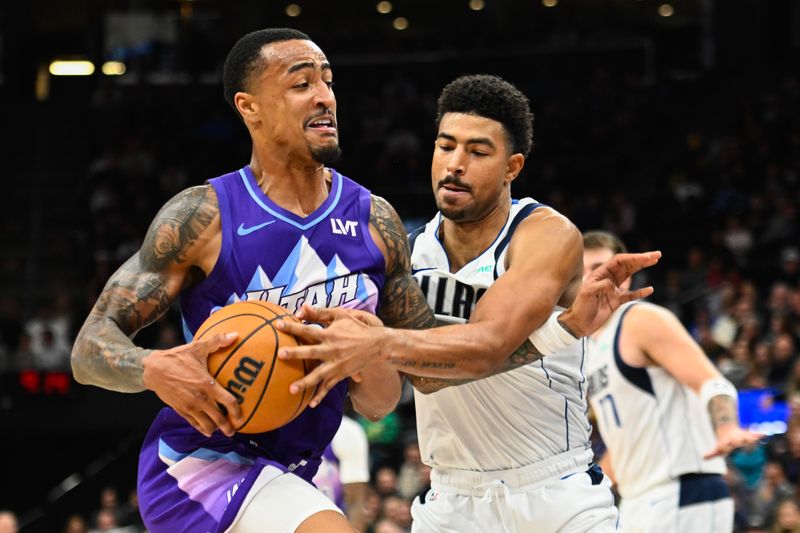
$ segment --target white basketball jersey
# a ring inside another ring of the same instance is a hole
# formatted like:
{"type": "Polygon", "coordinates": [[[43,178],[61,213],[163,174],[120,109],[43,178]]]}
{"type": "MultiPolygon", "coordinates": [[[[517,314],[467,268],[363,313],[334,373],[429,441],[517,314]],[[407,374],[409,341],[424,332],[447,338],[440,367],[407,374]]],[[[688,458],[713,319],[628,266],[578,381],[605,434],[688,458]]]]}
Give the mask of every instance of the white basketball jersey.
{"type": "Polygon", "coordinates": [[[703,455],[713,449],[716,441],[707,409],[693,390],[677,381],[663,368],[655,366],[640,368],[629,366],[620,358],[619,339],[625,313],[634,305],[653,305],[645,302],[633,302],[620,307],[598,333],[587,339],[587,373],[589,377],[589,398],[603,440],[610,453],[620,495],[624,497],[634,497],[653,487],[688,473],[725,473],[724,459],[703,460],[703,455]]]}
{"type": "MultiPolygon", "coordinates": [[[[589,447],[590,426],[587,419],[586,386],[583,370],[583,341],[576,341],[573,345],[559,353],[517,369],[459,386],[449,387],[428,395],[415,392],[418,437],[423,461],[430,466],[480,471],[504,470],[529,465],[564,452],[589,447]]],[[[412,271],[440,323],[463,323],[467,321],[477,301],[498,276],[505,272],[505,258],[507,247],[518,224],[541,204],[529,198],[513,202],[508,220],[491,246],[455,273],[450,273],[448,257],[437,236],[443,217],[439,214],[423,228],[412,234],[412,271]]]]}

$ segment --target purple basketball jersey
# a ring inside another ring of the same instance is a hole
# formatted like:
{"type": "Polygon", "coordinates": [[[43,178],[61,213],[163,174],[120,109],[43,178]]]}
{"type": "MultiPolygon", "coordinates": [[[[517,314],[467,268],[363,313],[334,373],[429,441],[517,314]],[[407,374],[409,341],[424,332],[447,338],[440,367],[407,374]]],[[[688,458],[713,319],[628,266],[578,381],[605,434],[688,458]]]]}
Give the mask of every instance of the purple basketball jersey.
{"type": "MultiPolygon", "coordinates": [[[[384,280],[385,265],[383,256],[369,234],[370,192],[333,170],[331,192],[318,209],[303,218],[274,204],[259,188],[249,166],[238,171],[210,180],[218,198],[221,220],[222,242],[218,262],[205,280],[180,296],[184,331],[187,343],[208,315],[230,303],[246,300],[267,300],[295,311],[305,302],[317,307],[343,306],[375,312],[384,280]]],[[[140,455],[139,493],[141,512],[150,531],[223,531],[231,524],[255,478],[266,463],[290,471],[310,482],[319,467],[322,455],[341,423],[347,384],[345,380],[332,389],[317,408],[307,409],[287,426],[262,434],[227,437],[218,431],[207,439],[170,408],[163,409],[151,426],[140,455]]]]}
{"type": "Polygon", "coordinates": [[[313,480],[318,489],[331,499],[343,512],[346,511],[344,496],[344,490],[340,475],[339,459],[329,443],[323,454],[323,460],[313,480]]]}

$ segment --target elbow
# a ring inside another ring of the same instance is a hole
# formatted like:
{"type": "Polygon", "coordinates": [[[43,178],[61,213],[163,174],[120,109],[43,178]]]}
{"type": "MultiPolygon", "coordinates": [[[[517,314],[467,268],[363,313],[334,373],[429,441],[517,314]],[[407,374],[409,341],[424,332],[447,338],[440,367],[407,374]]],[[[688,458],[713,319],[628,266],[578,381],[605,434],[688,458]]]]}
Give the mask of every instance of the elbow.
{"type": "Polygon", "coordinates": [[[392,395],[392,397],[369,401],[360,401],[357,396],[351,395],[351,400],[355,411],[366,418],[371,422],[378,422],[389,414],[394,411],[398,404],[400,399],[400,390],[396,395],[392,395]]]}
{"type": "Polygon", "coordinates": [[[71,370],[73,378],[79,383],[85,385],[90,384],[87,376],[84,370],[84,360],[79,351],[77,341],[71,353],[71,370]]]}
{"type": "Polygon", "coordinates": [[[357,405],[354,401],[354,410],[359,414],[373,423],[379,422],[381,420],[393,411],[397,404],[390,406],[363,406],[357,405]]]}
{"type": "Polygon", "coordinates": [[[418,392],[424,395],[428,395],[441,389],[442,388],[437,386],[431,385],[427,385],[423,383],[414,383],[414,389],[418,392]]]}

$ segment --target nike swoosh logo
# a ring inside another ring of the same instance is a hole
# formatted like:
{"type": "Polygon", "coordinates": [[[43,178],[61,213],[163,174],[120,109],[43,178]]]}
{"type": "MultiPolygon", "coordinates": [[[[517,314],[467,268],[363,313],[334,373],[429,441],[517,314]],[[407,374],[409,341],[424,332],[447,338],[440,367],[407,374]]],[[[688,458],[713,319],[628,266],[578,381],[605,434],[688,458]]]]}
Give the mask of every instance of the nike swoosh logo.
{"type": "Polygon", "coordinates": [[[241,236],[245,236],[256,231],[265,227],[275,222],[275,220],[270,221],[253,226],[245,228],[243,222],[237,229],[237,234],[241,236]]]}

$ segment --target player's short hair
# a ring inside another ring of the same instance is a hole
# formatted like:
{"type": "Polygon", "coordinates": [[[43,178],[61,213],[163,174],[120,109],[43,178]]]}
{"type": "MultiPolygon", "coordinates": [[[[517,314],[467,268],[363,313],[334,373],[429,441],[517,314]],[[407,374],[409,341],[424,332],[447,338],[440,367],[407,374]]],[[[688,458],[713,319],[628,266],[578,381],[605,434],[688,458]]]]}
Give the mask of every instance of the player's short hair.
{"type": "Polygon", "coordinates": [[[597,230],[599,231],[590,231],[583,234],[583,239],[584,249],[598,249],[605,248],[611,250],[614,254],[623,253],[627,253],[627,248],[620,238],[609,232],[597,230]]]}
{"type": "Polygon", "coordinates": [[[277,42],[291,40],[310,40],[309,36],[302,32],[289,28],[268,28],[249,33],[238,40],[227,55],[223,68],[223,86],[225,99],[238,115],[234,100],[235,93],[246,91],[253,76],[267,67],[266,60],[260,52],[265,45],[277,42]]]}
{"type": "Polygon", "coordinates": [[[513,153],[520,153],[527,158],[532,146],[534,117],[531,111],[529,99],[516,87],[498,76],[480,74],[459,77],[447,85],[443,90],[437,102],[436,128],[446,113],[462,113],[484,117],[500,122],[507,133],[513,153]]]}

